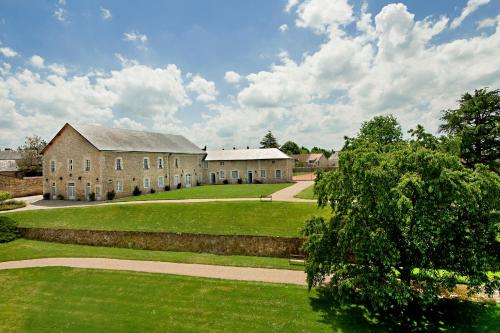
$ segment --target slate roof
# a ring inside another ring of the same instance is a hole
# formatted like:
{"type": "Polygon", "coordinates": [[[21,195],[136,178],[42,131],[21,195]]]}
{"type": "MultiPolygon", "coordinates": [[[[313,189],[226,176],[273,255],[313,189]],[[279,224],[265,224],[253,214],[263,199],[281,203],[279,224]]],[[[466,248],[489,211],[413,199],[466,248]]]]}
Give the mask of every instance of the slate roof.
{"type": "Polygon", "coordinates": [[[85,139],[97,149],[103,151],[123,151],[146,152],[163,152],[187,154],[204,154],[206,153],[182,135],[177,135],[149,132],[140,131],[125,129],[109,128],[92,125],[76,125],[66,124],[65,127],[70,126],[83,136],[85,139]]]}
{"type": "Polygon", "coordinates": [[[320,153],[313,153],[311,154],[298,154],[292,155],[292,158],[300,162],[305,163],[309,163],[319,161],[319,159],[324,155],[320,153]]]}
{"type": "Polygon", "coordinates": [[[3,150],[5,151],[0,151],[0,160],[18,160],[22,159],[22,155],[20,152],[12,150],[3,150]]]}
{"type": "Polygon", "coordinates": [[[227,150],[207,151],[207,155],[204,161],[227,161],[250,160],[270,160],[287,159],[291,158],[276,148],[268,148],[266,149],[231,149],[227,150]]]}

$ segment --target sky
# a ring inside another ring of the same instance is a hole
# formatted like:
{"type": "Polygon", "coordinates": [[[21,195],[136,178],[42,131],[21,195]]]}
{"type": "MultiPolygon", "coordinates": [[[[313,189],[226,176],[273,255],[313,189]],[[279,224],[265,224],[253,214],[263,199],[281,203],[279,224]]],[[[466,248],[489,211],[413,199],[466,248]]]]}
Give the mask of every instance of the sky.
{"type": "Polygon", "coordinates": [[[1,0],[0,5],[0,148],[16,148],[24,142],[25,136],[36,134],[49,141],[66,122],[179,134],[208,149],[239,147],[258,147],[260,139],[271,129],[280,143],[290,140],[307,147],[318,146],[330,149],[341,149],[344,136],[355,136],[361,123],[379,115],[394,114],[399,120],[405,132],[421,123],[430,133],[437,133],[442,110],[457,107],[457,100],[466,92],[485,87],[500,89],[500,0],[447,0],[431,1],[411,0],[399,2],[376,0],[263,0],[241,1],[219,0],[145,1],[1,0]]]}

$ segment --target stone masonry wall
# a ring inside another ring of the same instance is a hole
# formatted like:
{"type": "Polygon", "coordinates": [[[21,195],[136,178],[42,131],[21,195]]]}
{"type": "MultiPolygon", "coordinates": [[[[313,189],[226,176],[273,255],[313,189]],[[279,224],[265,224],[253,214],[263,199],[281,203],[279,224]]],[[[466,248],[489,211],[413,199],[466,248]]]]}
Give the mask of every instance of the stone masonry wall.
{"type": "Polygon", "coordinates": [[[200,252],[228,255],[237,255],[283,257],[288,257],[292,254],[303,254],[301,250],[303,239],[296,237],[249,236],[235,235],[219,235],[149,232],[123,231],[84,230],[64,229],[32,228],[19,228],[23,237],[29,239],[62,243],[98,246],[119,247],[150,250],[175,251],[200,252]]]}
{"type": "Polygon", "coordinates": [[[0,175],[0,191],[5,191],[10,193],[14,197],[20,197],[25,196],[42,194],[42,177],[32,177],[18,178],[0,175]]]}

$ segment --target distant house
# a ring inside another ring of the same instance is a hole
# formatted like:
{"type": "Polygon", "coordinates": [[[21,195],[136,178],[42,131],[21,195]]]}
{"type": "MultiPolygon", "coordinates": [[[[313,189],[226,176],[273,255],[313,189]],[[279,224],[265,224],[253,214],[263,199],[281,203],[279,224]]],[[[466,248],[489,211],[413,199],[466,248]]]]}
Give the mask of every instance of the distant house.
{"type": "Polygon", "coordinates": [[[0,151],[0,175],[8,176],[12,176],[12,177],[16,176],[19,170],[18,161],[22,159],[22,155],[20,152],[8,149],[3,150],[5,151],[0,151]]]}
{"type": "Polygon", "coordinates": [[[326,157],[321,153],[312,153],[310,154],[300,154],[292,155],[292,159],[293,158],[295,162],[295,166],[300,167],[327,167],[328,165],[328,161],[326,157]]]}
{"type": "Polygon", "coordinates": [[[205,160],[207,184],[222,184],[225,180],[229,183],[237,183],[239,178],[244,183],[275,183],[288,182],[292,180],[293,172],[293,159],[276,148],[269,148],[265,149],[238,149],[226,150],[208,151],[205,160]]]}
{"type": "Polygon", "coordinates": [[[328,166],[333,167],[339,167],[339,152],[334,152],[328,159],[328,166]]]}

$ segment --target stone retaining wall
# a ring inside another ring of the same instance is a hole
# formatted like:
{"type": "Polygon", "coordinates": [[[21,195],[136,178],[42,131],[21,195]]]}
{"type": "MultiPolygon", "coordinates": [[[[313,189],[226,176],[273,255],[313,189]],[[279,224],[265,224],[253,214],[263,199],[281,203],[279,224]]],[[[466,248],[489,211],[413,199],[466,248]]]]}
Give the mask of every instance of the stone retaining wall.
{"type": "Polygon", "coordinates": [[[119,247],[150,250],[200,252],[229,255],[237,255],[283,257],[288,257],[292,254],[302,254],[301,247],[304,239],[297,237],[250,236],[242,235],[217,235],[178,233],[155,232],[119,231],[85,230],[37,228],[19,228],[23,237],[27,239],[73,244],[98,246],[119,247]]]}
{"type": "Polygon", "coordinates": [[[42,194],[42,177],[31,177],[19,178],[2,175],[0,175],[0,191],[5,191],[11,193],[12,197],[21,197],[25,196],[42,194]]]}

